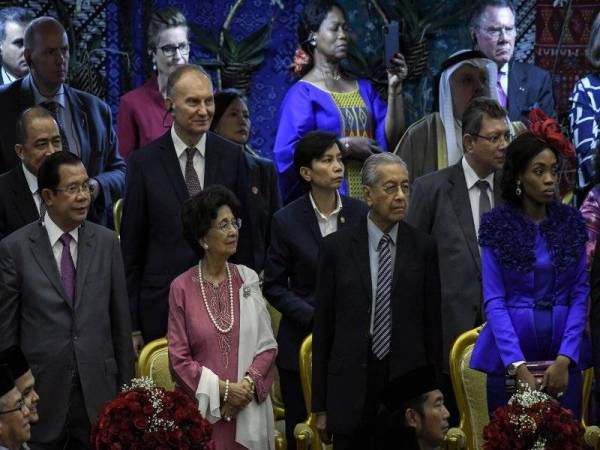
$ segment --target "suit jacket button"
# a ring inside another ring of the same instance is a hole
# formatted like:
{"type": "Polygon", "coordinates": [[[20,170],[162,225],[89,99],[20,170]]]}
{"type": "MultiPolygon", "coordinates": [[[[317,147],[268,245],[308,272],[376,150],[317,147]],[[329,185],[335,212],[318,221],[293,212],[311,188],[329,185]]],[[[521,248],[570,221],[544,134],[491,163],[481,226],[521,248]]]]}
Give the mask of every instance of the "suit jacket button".
{"type": "Polygon", "coordinates": [[[78,335],[73,335],[73,340],[76,341],[78,340],[78,335]]]}

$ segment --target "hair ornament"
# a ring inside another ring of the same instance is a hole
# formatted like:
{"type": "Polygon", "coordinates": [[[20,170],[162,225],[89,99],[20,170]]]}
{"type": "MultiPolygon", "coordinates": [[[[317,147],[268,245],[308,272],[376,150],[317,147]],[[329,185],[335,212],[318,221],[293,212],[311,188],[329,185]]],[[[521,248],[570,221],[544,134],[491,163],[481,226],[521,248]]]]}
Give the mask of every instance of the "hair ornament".
{"type": "Polygon", "coordinates": [[[559,123],[554,119],[548,116],[538,107],[531,110],[528,116],[529,122],[529,131],[535,136],[557,150],[563,157],[572,158],[575,154],[574,147],[570,140],[562,132],[559,123]]]}
{"type": "Polygon", "coordinates": [[[311,62],[311,56],[305,51],[301,48],[297,48],[294,54],[294,58],[291,67],[292,74],[297,77],[301,77],[305,67],[311,62]]]}

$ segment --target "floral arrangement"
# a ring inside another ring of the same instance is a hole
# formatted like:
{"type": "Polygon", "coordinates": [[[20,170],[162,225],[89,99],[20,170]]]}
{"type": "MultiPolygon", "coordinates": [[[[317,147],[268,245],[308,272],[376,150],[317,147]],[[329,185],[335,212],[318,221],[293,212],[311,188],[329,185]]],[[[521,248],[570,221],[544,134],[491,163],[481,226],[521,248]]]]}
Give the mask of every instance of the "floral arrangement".
{"type": "Polygon", "coordinates": [[[152,379],[146,377],[133,379],[131,385],[123,385],[122,392],[114,399],[104,404],[92,432],[92,447],[97,450],[112,450],[129,449],[133,450],[162,449],[215,450],[211,439],[212,427],[199,413],[194,401],[182,393],[175,391],[168,391],[155,385],[152,379]]]}
{"type": "Polygon", "coordinates": [[[507,405],[496,409],[494,419],[484,428],[483,435],[485,441],[484,450],[576,450],[583,449],[583,430],[581,425],[574,417],[570,410],[561,407],[559,403],[548,395],[540,391],[535,391],[521,385],[517,392],[512,396],[507,405]]]}

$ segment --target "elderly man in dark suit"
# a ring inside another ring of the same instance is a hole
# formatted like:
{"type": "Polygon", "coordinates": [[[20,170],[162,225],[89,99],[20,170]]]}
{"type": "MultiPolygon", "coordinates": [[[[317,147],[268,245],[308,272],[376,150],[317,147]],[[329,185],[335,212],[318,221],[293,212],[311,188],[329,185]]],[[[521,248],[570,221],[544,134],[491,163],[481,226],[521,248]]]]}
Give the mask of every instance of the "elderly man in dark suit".
{"type": "MultiPolygon", "coordinates": [[[[397,156],[387,152],[368,157],[362,169],[362,180],[365,196],[370,209],[367,217],[354,226],[348,227],[323,239],[320,249],[315,296],[316,304],[313,332],[313,388],[312,407],[317,416],[317,426],[323,438],[328,440],[332,432],[336,450],[375,448],[375,438],[383,432],[378,414],[382,404],[382,390],[393,379],[410,371],[431,365],[437,374],[441,365],[441,328],[439,271],[436,245],[433,238],[402,221],[408,206],[409,178],[405,163],[397,156]]],[[[393,442],[393,436],[388,436],[387,442],[393,442]]]]}
{"type": "Polygon", "coordinates": [[[85,220],[91,200],[89,178],[80,159],[71,153],[62,151],[49,156],[39,169],[38,182],[47,211],[42,220],[25,226],[0,242],[0,350],[18,344],[31,365],[41,400],[38,408],[40,421],[32,427],[31,449],[89,448],[89,432],[101,405],[115,396],[119,387],[133,377],[133,357],[125,278],[118,240],[114,232],[85,220]]]}
{"type": "Polygon", "coordinates": [[[514,61],[513,56],[517,30],[515,24],[515,10],[510,0],[480,0],[474,7],[470,22],[470,33],[476,50],[480,50],[489,58],[496,62],[498,69],[497,83],[496,88],[500,104],[508,110],[509,116],[512,121],[523,121],[529,111],[534,105],[539,107],[551,116],[556,116],[551,74],[546,71],[531,64],[514,61]]]}
{"type": "Polygon", "coordinates": [[[495,100],[481,97],[472,100],[462,117],[462,136],[464,156],[457,164],[442,170],[428,174],[414,181],[413,185],[411,206],[405,220],[418,229],[433,236],[437,242],[441,277],[444,372],[443,388],[449,408],[454,418],[458,417],[448,370],[449,353],[456,338],[464,332],[482,323],[482,298],[481,265],[477,234],[480,215],[500,203],[500,170],[504,162],[504,154],[510,138],[506,111],[495,100]]]}
{"type": "Polygon", "coordinates": [[[27,224],[36,221],[43,210],[43,202],[38,188],[37,175],[40,166],[47,156],[61,150],[62,146],[58,125],[48,110],[42,107],[38,106],[26,109],[17,120],[15,152],[22,163],[0,176],[0,239],[6,236],[27,224]]]}
{"type": "MultiPolygon", "coordinates": [[[[233,191],[243,204],[246,181],[246,171],[241,147],[212,133],[209,129],[214,112],[213,88],[209,77],[200,66],[184,65],[177,68],[168,78],[166,106],[174,117],[174,126],[161,137],[132,154],[128,162],[128,173],[122,223],[121,238],[134,332],[133,342],[137,352],[145,342],[165,336],[167,329],[169,288],[172,280],[198,262],[198,257],[183,237],[180,214],[183,202],[207,186],[221,184],[233,191]]],[[[247,233],[250,229],[245,222],[240,232],[240,242],[236,261],[252,266],[251,242],[247,233]]]]}
{"type": "Polygon", "coordinates": [[[16,142],[15,125],[18,117],[25,109],[37,105],[41,105],[50,111],[56,119],[60,130],[64,148],[80,157],[90,178],[92,204],[90,208],[89,219],[107,226],[114,199],[120,197],[124,188],[126,166],[117,150],[117,138],[112,128],[110,108],[103,102],[94,96],[72,88],[64,84],[67,74],[69,58],[69,43],[63,26],[52,17],[41,17],[29,23],[24,36],[25,58],[30,68],[30,74],[0,89],[0,121],[3,125],[0,129],[0,174],[5,172],[20,164],[14,150],[16,142]]]}

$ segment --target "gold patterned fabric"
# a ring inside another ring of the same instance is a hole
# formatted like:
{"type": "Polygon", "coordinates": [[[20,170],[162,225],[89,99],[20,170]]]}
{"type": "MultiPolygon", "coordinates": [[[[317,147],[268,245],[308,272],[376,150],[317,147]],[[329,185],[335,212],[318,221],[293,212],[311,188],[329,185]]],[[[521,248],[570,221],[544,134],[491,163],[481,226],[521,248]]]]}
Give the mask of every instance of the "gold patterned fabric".
{"type": "MultiPolygon", "coordinates": [[[[334,102],[338,109],[340,116],[341,130],[340,137],[360,137],[373,138],[373,126],[371,114],[364,101],[358,89],[348,92],[330,92],[334,102]]],[[[362,185],[360,177],[361,163],[357,161],[348,161],[346,164],[346,170],[349,186],[349,196],[361,199],[363,198],[362,185]]]]}

